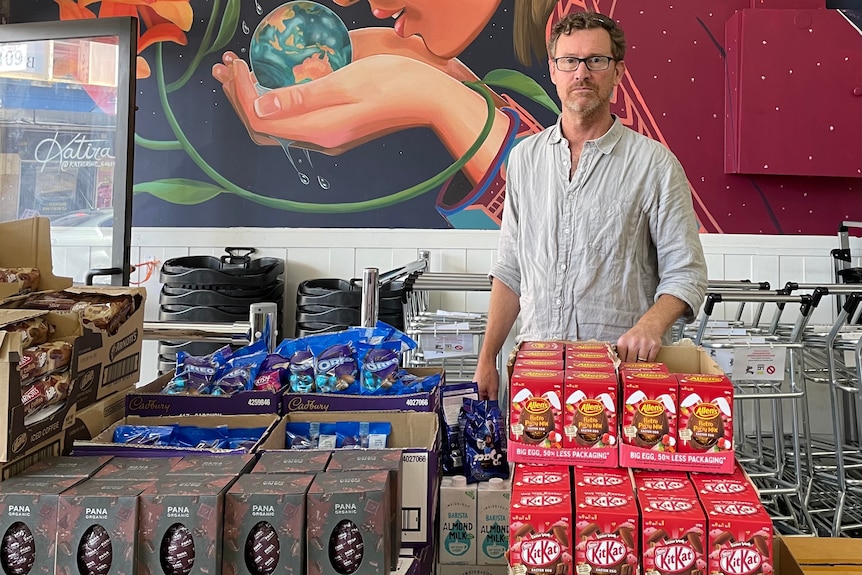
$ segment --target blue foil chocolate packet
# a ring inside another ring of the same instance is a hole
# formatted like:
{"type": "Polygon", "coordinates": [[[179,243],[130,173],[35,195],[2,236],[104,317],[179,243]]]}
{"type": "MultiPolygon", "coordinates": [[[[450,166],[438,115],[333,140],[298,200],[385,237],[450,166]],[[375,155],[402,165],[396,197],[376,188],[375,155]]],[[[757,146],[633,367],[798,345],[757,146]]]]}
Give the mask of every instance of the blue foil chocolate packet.
{"type": "Polygon", "coordinates": [[[184,447],[206,449],[225,448],[227,444],[228,433],[228,429],[227,425],[221,425],[213,428],[204,428],[196,426],[177,426],[177,430],[173,437],[172,445],[179,447],[184,447]]]}
{"type": "Polygon", "coordinates": [[[289,384],[291,393],[311,393],[316,390],[315,385],[314,357],[311,351],[307,349],[299,349],[290,356],[288,367],[289,371],[289,384]]]}
{"type": "Polygon", "coordinates": [[[177,352],[177,364],[175,370],[175,377],[162,392],[175,394],[180,393],[194,395],[206,393],[218,374],[224,367],[228,359],[233,353],[230,346],[224,346],[206,356],[196,357],[182,351],[177,352]]]}
{"type": "Polygon", "coordinates": [[[227,443],[226,447],[229,449],[243,449],[248,453],[258,443],[265,432],[267,428],[229,428],[227,431],[227,443]]]}
{"type": "Polygon", "coordinates": [[[364,394],[377,395],[389,394],[399,391],[398,378],[400,358],[399,342],[387,342],[375,347],[368,347],[363,344],[358,344],[358,354],[361,358],[360,366],[361,384],[360,392],[364,394]]]}
{"type": "Polygon", "coordinates": [[[173,435],[176,431],[177,425],[160,426],[143,426],[121,425],[115,428],[113,438],[113,443],[149,445],[171,445],[173,435]]]}
{"type": "Polygon", "coordinates": [[[509,477],[509,468],[504,450],[505,444],[503,418],[497,401],[464,398],[459,420],[464,442],[463,450],[464,474],[467,478],[468,483],[483,482],[495,477],[505,479],[509,477]]]}
{"type": "Polygon", "coordinates": [[[315,384],[318,391],[324,393],[356,393],[359,385],[356,383],[357,369],[353,345],[348,342],[331,346],[315,354],[315,384]]]}

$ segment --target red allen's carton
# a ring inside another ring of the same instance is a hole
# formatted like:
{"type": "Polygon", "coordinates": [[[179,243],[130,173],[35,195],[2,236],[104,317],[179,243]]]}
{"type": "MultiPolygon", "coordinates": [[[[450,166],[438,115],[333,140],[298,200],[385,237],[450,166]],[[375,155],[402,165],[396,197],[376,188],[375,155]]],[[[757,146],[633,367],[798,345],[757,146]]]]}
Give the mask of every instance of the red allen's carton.
{"type": "Polygon", "coordinates": [[[678,388],[676,380],[673,376],[657,372],[636,372],[627,375],[623,382],[624,409],[623,416],[623,443],[644,449],[672,452],[676,451],[677,395],[678,388]]]}
{"type": "Polygon", "coordinates": [[[642,557],[644,575],[707,575],[707,565],[705,551],[707,528],[706,518],[698,500],[690,497],[668,496],[653,492],[638,492],[638,499],[642,513],[641,517],[642,557]]]}
{"type": "Polygon", "coordinates": [[[511,399],[510,412],[510,439],[517,443],[548,448],[560,448],[562,439],[562,395],[563,375],[562,371],[531,369],[514,369],[510,384],[510,395],[511,399]]]}
{"type": "Polygon", "coordinates": [[[686,453],[726,452],[733,449],[733,385],[726,376],[718,374],[676,374],[679,385],[679,452],[686,453]]]}
{"type": "Polygon", "coordinates": [[[597,448],[617,447],[617,416],[616,412],[618,384],[615,373],[589,372],[566,372],[564,387],[565,402],[563,447],[597,448]]]}
{"type": "Polygon", "coordinates": [[[513,493],[511,501],[508,560],[513,573],[521,575],[570,575],[572,571],[572,509],[569,491],[536,489],[513,493]]]}
{"type": "Polygon", "coordinates": [[[708,562],[710,575],[774,575],[774,565],[772,527],[771,519],[759,502],[728,499],[724,501],[703,501],[707,515],[709,524],[708,562]]]}
{"type": "Polygon", "coordinates": [[[632,493],[614,493],[598,488],[582,487],[576,491],[575,520],[575,574],[580,575],[636,575],[638,571],[639,543],[638,516],[638,508],[632,493]]]}

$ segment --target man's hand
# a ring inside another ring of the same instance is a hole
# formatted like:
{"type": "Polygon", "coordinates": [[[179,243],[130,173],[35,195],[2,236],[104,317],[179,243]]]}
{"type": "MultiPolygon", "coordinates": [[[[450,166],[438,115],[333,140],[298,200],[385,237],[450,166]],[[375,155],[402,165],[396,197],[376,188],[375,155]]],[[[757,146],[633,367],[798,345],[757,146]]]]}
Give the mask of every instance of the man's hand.
{"type": "Polygon", "coordinates": [[[473,379],[478,385],[478,395],[480,400],[497,400],[499,388],[499,373],[495,361],[485,362],[480,358],[473,379]]]}
{"type": "Polygon", "coordinates": [[[651,331],[644,327],[640,323],[621,336],[617,342],[617,352],[621,361],[628,362],[650,362],[654,361],[661,347],[661,340],[663,332],[651,331]]]}

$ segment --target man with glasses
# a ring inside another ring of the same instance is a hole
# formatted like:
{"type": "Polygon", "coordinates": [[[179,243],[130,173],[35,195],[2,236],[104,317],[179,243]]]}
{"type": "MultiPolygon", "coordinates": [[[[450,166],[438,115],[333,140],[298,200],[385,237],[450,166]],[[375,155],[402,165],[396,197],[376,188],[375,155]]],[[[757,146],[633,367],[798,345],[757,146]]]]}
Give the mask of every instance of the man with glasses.
{"type": "Polygon", "coordinates": [[[555,125],[522,141],[511,152],[507,167],[507,189],[497,260],[490,271],[493,279],[488,323],[475,376],[482,397],[496,399],[499,383],[496,358],[519,314],[522,322],[518,340],[592,339],[615,342],[622,361],[652,361],[669,336],[669,329],[681,316],[690,321],[702,303],[707,283],[706,267],[687,179],[678,159],[660,143],[623,126],[610,111],[611,96],[626,72],[624,33],[614,20],[599,13],[571,13],[553,28],[548,45],[550,75],[561,102],[562,113],[555,125]]]}

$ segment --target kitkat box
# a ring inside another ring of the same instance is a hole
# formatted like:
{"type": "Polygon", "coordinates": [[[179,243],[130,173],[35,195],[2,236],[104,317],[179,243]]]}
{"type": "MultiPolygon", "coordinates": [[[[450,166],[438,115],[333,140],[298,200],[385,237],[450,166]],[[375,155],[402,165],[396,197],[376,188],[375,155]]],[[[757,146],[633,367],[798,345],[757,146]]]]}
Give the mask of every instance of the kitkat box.
{"type": "Polygon", "coordinates": [[[629,372],[622,379],[622,440],[620,444],[620,462],[622,466],[640,468],[668,469],[667,463],[673,460],[672,455],[676,452],[677,436],[677,401],[678,385],[674,376],[658,372],[629,372]]]}
{"type": "Polygon", "coordinates": [[[725,376],[720,374],[676,374],[679,385],[679,401],[678,452],[683,453],[707,455],[712,459],[719,457],[726,460],[722,466],[723,471],[728,472],[732,469],[734,457],[733,442],[733,401],[734,395],[732,382],[725,376]]]}
{"type": "Polygon", "coordinates": [[[695,487],[698,496],[702,501],[711,500],[722,501],[726,500],[749,501],[755,502],[760,501],[759,495],[754,486],[737,466],[732,475],[697,473],[691,473],[691,480],[695,487]]]}
{"type": "Polygon", "coordinates": [[[508,560],[512,573],[559,575],[572,572],[572,503],[569,490],[538,489],[513,492],[511,500],[508,560]]]}
{"type": "Polygon", "coordinates": [[[751,501],[735,500],[729,497],[724,500],[701,500],[709,523],[709,540],[708,553],[709,575],[772,575],[774,571],[773,538],[773,528],[771,520],[759,501],[751,501]]]}
{"type": "Polygon", "coordinates": [[[570,467],[555,465],[535,465],[516,463],[514,469],[512,480],[512,492],[536,490],[538,488],[565,491],[570,490],[570,467]]]}
{"type": "Polygon", "coordinates": [[[576,542],[575,555],[575,574],[580,575],[637,575],[639,560],[639,520],[638,507],[632,492],[609,492],[604,488],[586,486],[576,490],[574,514],[576,542]]]}
{"type": "Polygon", "coordinates": [[[638,492],[650,492],[668,495],[689,497],[690,498],[697,498],[697,494],[693,484],[686,473],[677,471],[669,471],[635,470],[633,474],[635,486],[638,492]]]}
{"type": "Polygon", "coordinates": [[[564,425],[563,448],[573,448],[572,455],[576,463],[613,467],[617,467],[618,459],[617,391],[618,387],[616,374],[612,372],[579,372],[567,371],[565,375],[564,388],[564,425]]]}
{"type": "Polygon", "coordinates": [[[574,468],[574,480],[576,493],[582,490],[595,491],[603,491],[607,493],[620,493],[629,495],[634,493],[634,490],[631,478],[629,474],[629,470],[620,468],[604,468],[594,467],[578,466],[574,468]]]}
{"type": "Polygon", "coordinates": [[[707,575],[707,567],[705,549],[707,529],[706,517],[698,500],[690,497],[667,495],[656,492],[638,492],[637,496],[641,511],[642,571],[651,575],[707,575]]]}
{"type": "Polygon", "coordinates": [[[510,380],[510,433],[509,456],[511,460],[537,463],[554,462],[541,460],[541,455],[550,450],[550,459],[554,459],[553,452],[561,447],[562,435],[562,411],[563,371],[522,368],[514,368],[510,380]]]}

